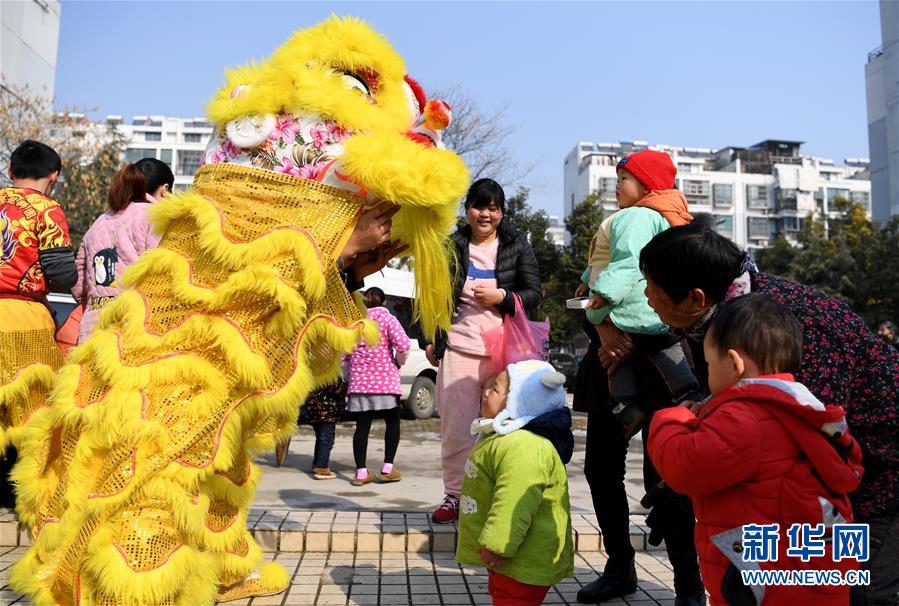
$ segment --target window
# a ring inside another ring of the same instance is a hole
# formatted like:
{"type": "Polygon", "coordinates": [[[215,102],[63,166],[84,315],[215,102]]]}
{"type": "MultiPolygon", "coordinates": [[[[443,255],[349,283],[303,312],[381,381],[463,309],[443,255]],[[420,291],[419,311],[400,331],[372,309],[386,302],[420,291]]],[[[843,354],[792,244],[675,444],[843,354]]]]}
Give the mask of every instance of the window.
{"type": "Polygon", "coordinates": [[[677,169],[678,173],[685,174],[699,172],[698,165],[690,163],[677,163],[677,169]]]}
{"type": "Polygon", "coordinates": [[[199,167],[203,156],[203,151],[199,150],[179,150],[177,156],[177,167],[176,174],[191,176],[195,174],[199,167]]]}
{"type": "Polygon", "coordinates": [[[849,199],[849,190],[840,188],[832,188],[828,187],[826,193],[829,209],[835,198],[840,197],[838,198],[849,199]]]}
{"type": "Polygon", "coordinates": [[[172,149],[161,149],[159,159],[171,167],[172,163],[172,149]]]}
{"type": "Polygon", "coordinates": [[[184,141],[191,143],[197,143],[202,142],[203,135],[199,133],[184,133],[184,141]]]}
{"type": "Polygon", "coordinates": [[[861,191],[854,191],[850,193],[850,199],[853,203],[857,203],[863,205],[866,211],[870,212],[869,199],[869,193],[861,191]]]}
{"type": "Polygon", "coordinates": [[[709,193],[709,181],[684,180],[684,191],[685,195],[690,196],[708,197],[709,193]]]}
{"type": "Polygon", "coordinates": [[[765,239],[769,238],[769,219],[762,217],[748,217],[748,237],[751,239],[765,239]]]}
{"type": "Polygon", "coordinates": [[[125,152],[125,161],[130,164],[138,161],[144,158],[156,158],[156,149],[140,148],[128,148],[125,152]]]}
{"type": "Polygon", "coordinates": [[[747,185],[746,187],[747,203],[749,208],[767,208],[768,204],[767,200],[768,192],[767,186],[753,185],[747,185]]]}
{"type": "Polygon", "coordinates": [[[733,215],[714,215],[715,223],[715,231],[725,236],[732,237],[733,235],[733,215]]]}
{"type": "Polygon", "coordinates": [[[715,207],[730,207],[733,202],[733,186],[730,184],[717,183],[713,185],[713,199],[715,207]]]}
{"type": "Polygon", "coordinates": [[[617,178],[610,178],[604,177],[599,179],[599,188],[602,199],[614,199],[617,181],[617,178]]]}
{"type": "Polygon", "coordinates": [[[797,210],[797,201],[799,193],[797,189],[783,189],[777,188],[777,208],[781,210],[797,210]]]}
{"type": "Polygon", "coordinates": [[[799,231],[799,219],[796,217],[784,217],[783,220],[784,230],[788,232],[795,232],[799,231]]]}
{"type": "Polygon", "coordinates": [[[148,131],[143,133],[145,141],[161,141],[162,137],[160,132],[154,132],[148,131]]]}

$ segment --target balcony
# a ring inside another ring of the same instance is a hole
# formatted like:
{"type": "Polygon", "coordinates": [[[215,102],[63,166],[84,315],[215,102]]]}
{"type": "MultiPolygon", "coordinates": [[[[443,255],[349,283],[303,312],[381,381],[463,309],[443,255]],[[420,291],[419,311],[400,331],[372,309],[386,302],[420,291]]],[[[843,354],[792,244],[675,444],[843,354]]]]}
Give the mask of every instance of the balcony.
{"type": "Polygon", "coordinates": [[[883,54],[884,50],[882,45],[876,48],[868,53],[868,57],[867,62],[871,63],[870,62],[879,57],[883,54]]]}

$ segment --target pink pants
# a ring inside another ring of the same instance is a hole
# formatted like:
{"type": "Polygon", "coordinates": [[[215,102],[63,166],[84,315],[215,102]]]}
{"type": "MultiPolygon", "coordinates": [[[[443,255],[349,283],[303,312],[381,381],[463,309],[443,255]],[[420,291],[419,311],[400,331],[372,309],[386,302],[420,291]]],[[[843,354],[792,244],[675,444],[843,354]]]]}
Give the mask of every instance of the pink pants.
{"type": "Polygon", "coordinates": [[[495,377],[494,365],[490,358],[462,353],[448,347],[438,369],[436,387],[436,401],[438,412],[441,418],[441,449],[443,477],[446,494],[459,497],[465,463],[477,437],[470,433],[471,422],[479,416],[482,393],[495,377]]]}

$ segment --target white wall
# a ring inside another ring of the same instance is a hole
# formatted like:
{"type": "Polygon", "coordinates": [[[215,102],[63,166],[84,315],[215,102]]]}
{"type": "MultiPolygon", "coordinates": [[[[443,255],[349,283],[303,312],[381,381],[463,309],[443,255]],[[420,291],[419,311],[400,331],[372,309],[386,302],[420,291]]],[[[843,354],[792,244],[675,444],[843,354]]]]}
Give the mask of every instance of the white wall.
{"type": "Polygon", "coordinates": [[[54,93],[55,76],[60,22],[61,6],[59,0],[1,0],[0,5],[0,72],[3,82],[20,87],[28,86],[32,91],[52,98],[54,93]]]}

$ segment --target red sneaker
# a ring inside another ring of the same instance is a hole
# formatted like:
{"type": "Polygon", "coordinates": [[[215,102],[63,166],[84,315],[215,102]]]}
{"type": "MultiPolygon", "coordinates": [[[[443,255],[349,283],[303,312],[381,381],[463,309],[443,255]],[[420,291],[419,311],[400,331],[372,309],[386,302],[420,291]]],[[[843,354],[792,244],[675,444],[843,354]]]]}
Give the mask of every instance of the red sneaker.
{"type": "Polygon", "coordinates": [[[432,512],[431,518],[434,523],[439,524],[446,524],[451,523],[458,519],[459,511],[459,498],[450,495],[446,495],[441,505],[432,512]]]}

